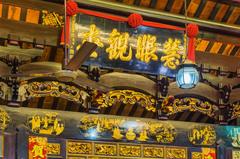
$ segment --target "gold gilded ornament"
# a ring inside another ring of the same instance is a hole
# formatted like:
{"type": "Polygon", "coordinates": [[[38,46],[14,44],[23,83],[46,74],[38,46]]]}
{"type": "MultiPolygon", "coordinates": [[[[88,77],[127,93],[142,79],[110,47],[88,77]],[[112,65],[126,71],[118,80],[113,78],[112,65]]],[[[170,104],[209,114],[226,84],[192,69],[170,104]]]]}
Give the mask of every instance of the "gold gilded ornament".
{"type": "Polygon", "coordinates": [[[164,147],[158,146],[144,146],[143,149],[143,156],[146,157],[151,158],[149,157],[154,158],[163,158],[164,156],[164,147]]]}
{"type": "Polygon", "coordinates": [[[167,97],[166,97],[162,103],[161,108],[162,112],[166,113],[168,115],[177,114],[175,113],[181,112],[187,110],[194,112],[198,111],[209,116],[210,117],[216,118],[216,115],[218,111],[218,107],[217,106],[206,101],[202,101],[198,99],[194,98],[188,98],[188,97],[181,99],[177,99],[171,96],[167,97]]]}
{"type": "Polygon", "coordinates": [[[92,143],[88,142],[74,141],[67,141],[67,143],[66,150],[68,154],[92,154],[92,143]]]}
{"type": "Polygon", "coordinates": [[[35,115],[28,118],[27,123],[28,126],[33,133],[41,134],[52,135],[59,135],[63,132],[64,128],[64,124],[62,120],[57,116],[57,113],[46,113],[46,114],[41,116],[39,115],[35,115]]]}
{"type": "Polygon", "coordinates": [[[143,35],[139,35],[137,41],[136,56],[135,54],[136,59],[137,59],[148,64],[151,60],[156,61],[158,60],[158,56],[156,55],[157,49],[157,45],[156,40],[157,40],[156,36],[154,36],[149,34],[145,34],[143,35]]]}
{"type": "Polygon", "coordinates": [[[28,93],[28,97],[43,97],[48,96],[57,97],[61,97],[69,100],[74,101],[78,103],[83,103],[84,101],[83,96],[86,95],[87,95],[87,93],[74,86],[66,85],[66,84],[55,81],[46,81],[44,82],[32,82],[24,86],[24,87],[28,93]]]}
{"type": "Polygon", "coordinates": [[[215,144],[216,140],[216,133],[214,127],[213,127],[209,125],[207,126],[197,126],[193,128],[189,131],[188,136],[190,142],[195,145],[202,145],[204,146],[211,145],[215,144]]]}
{"type": "Polygon", "coordinates": [[[140,135],[137,140],[140,141],[146,141],[150,138],[147,136],[147,132],[148,131],[144,130],[140,132],[140,135]]]}
{"type": "Polygon", "coordinates": [[[115,144],[99,143],[95,143],[94,146],[95,144],[95,154],[98,155],[103,155],[112,156],[116,156],[117,154],[117,145],[115,144]]]}
{"type": "Polygon", "coordinates": [[[59,143],[47,143],[47,154],[50,155],[60,155],[61,151],[61,148],[59,143]]]}
{"type": "Polygon", "coordinates": [[[126,136],[127,140],[131,140],[129,141],[135,140],[136,136],[136,134],[134,132],[133,128],[129,128],[126,134],[126,136]]]}
{"type": "Polygon", "coordinates": [[[44,10],[42,12],[42,25],[57,27],[62,27],[64,23],[63,16],[61,16],[58,14],[54,12],[51,12],[44,10]]]}
{"type": "Polygon", "coordinates": [[[166,159],[187,159],[187,152],[186,148],[170,147],[166,147],[165,150],[166,155],[166,159]]]}
{"type": "Polygon", "coordinates": [[[231,119],[234,119],[240,117],[240,105],[238,102],[237,104],[233,104],[233,108],[232,112],[231,119]]]}
{"type": "Polygon", "coordinates": [[[0,130],[4,131],[6,129],[10,122],[10,118],[7,112],[2,108],[0,108],[0,130]]]}
{"type": "Polygon", "coordinates": [[[115,104],[116,101],[122,102],[125,104],[129,104],[133,105],[137,103],[143,107],[147,110],[152,112],[156,112],[155,104],[155,100],[152,96],[143,94],[144,93],[137,92],[130,90],[114,90],[112,91],[111,91],[106,94],[102,94],[102,95],[97,97],[94,99],[98,105],[99,108],[102,108],[109,107],[115,104]]]}
{"type": "Polygon", "coordinates": [[[141,155],[141,146],[139,145],[128,145],[120,144],[119,147],[119,154],[120,156],[129,157],[140,157],[141,155]]]}
{"type": "Polygon", "coordinates": [[[161,57],[161,61],[164,62],[164,66],[169,68],[172,69],[176,69],[177,67],[180,63],[181,56],[180,53],[179,53],[182,47],[181,46],[181,41],[177,39],[175,39],[169,38],[163,45],[163,51],[165,55],[161,57]]]}
{"type": "Polygon", "coordinates": [[[123,134],[122,136],[120,129],[118,127],[114,127],[116,128],[113,128],[113,133],[112,137],[117,140],[121,140],[123,138],[123,134]]]}
{"type": "Polygon", "coordinates": [[[127,54],[128,45],[129,35],[127,32],[123,33],[118,32],[117,29],[113,29],[108,40],[108,41],[110,45],[107,49],[106,47],[106,51],[109,55],[109,59],[111,60],[115,60],[120,59],[122,61],[130,61],[132,58],[132,49],[130,45],[129,49],[127,54]]]}
{"type": "Polygon", "coordinates": [[[232,159],[239,159],[240,157],[240,151],[234,150],[232,152],[232,159]]]}

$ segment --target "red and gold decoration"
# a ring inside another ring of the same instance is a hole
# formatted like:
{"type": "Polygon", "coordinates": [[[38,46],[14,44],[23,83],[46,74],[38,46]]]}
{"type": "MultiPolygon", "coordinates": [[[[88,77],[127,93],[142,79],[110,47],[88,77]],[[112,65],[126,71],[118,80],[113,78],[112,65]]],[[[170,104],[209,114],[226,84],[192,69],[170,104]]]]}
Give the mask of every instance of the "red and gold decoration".
{"type": "Polygon", "coordinates": [[[194,148],[196,149],[190,152],[191,158],[192,159],[216,159],[216,150],[213,148],[194,148]]]}
{"type": "Polygon", "coordinates": [[[188,24],[186,30],[186,31],[188,38],[188,51],[187,55],[189,56],[187,56],[189,61],[193,61],[191,62],[195,63],[195,46],[196,36],[198,35],[199,31],[198,25],[194,24],[188,24]]]}
{"type": "Polygon", "coordinates": [[[47,159],[47,139],[46,137],[30,136],[29,139],[29,159],[47,159]]]}
{"type": "MultiPolygon", "coordinates": [[[[165,24],[157,23],[148,21],[144,21],[141,15],[134,13],[132,14],[128,17],[123,17],[105,13],[79,8],[78,7],[77,3],[72,0],[69,0],[66,5],[67,18],[66,20],[66,40],[68,45],[70,41],[69,34],[70,36],[70,30],[69,32],[70,26],[70,18],[75,15],[79,13],[86,14],[92,16],[103,18],[115,21],[123,22],[127,22],[131,27],[135,28],[141,25],[146,26],[159,28],[175,30],[184,30],[186,29],[182,28],[165,24]]],[[[64,35],[64,31],[65,29],[63,29],[61,40],[61,43],[64,44],[64,39],[65,39],[64,35]]]]}
{"type": "Polygon", "coordinates": [[[162,103],[161,107],[161,111],[167,115],[171,115],[188,110],[189,111],[195,112],[197,111],[207,115],[212,118],[216,118],[217,116],[218,111],[219,111],[217,106],[207,101],[203,101],[199,100],[200,99],[186,97],[186,98],[179,99],[172,96],[168,96],[170,97],[166,97],[162,103]]]}

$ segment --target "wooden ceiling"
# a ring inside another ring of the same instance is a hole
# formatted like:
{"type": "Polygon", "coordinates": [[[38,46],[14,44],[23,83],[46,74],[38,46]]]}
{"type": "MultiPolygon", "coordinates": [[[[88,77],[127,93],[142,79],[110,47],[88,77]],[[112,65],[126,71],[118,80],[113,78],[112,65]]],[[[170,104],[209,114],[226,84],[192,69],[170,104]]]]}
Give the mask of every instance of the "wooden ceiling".
{"type": "MultiPolygon", "coordinates": [[[[217,0],[186,0],[187,16],[190,17],[199,19],[204,20],[211,21],[233,25],[239,26],[239,33],[240,31],[240,3],[234,2],[230,0],[229,1],[217,0]]],[[[240,38],[238,37],[238,43],[232,43],[226,38],[222,37],[221,41],[215,40],[207,39],[199,37],[196,49],[198,52],[205,53],[219,54],[223,55],[240,57],[240,38]]],[[[121,3],[135,6],[148,8],[161,11],[168,12],[176,14],[185,15],[185,9],[184,0],[107,0],[109,1],[121,3]]]]}

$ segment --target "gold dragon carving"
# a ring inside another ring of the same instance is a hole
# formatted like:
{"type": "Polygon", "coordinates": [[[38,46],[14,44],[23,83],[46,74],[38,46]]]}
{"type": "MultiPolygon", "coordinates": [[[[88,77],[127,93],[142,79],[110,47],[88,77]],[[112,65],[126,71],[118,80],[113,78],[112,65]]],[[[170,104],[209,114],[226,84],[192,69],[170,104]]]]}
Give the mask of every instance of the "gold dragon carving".
{"type": "Polygon", "coordinates": [[[84,101],[83,97],[86,95],[86,92],[85,92],[74,86],[73,86],[58,82],[59,81],[47,81],[43,82],[33,82],[26,84],[25,84],[21,87],[20,85],[20,88],[24,88],[25,90],[26,91],[21,91],[23,95],[30,97],[42,97],[49,96],[56,97],[60,97],[79,103],[83,103],[84,101]]]}
{"type": "Polygon", "coordinates": [[[117,101],[121,102],[125,104],[129,104],[133,105],[137,103],[143,107],[147,110],[152,112],[156,112],[155,101],[155,99],[151,97],[153,96],[143,94],[143,93],[138,92],[130,90],[114,90],[102,95],[99,98],[98,96],[95,100],[99,107],[100,108],[104,108],[113,106],[117,101]]]}
{"type": "Polygon", "coordinates": [[[206,101],[202,101],[198,99],[194,98],[189,98],[177,99],[172,96],[168,96],[170,97],[165,98],[163,102],[162,103],[161,108],[162,112],[168,114],[166,115],[170,115],[187,110],[194,112],[198,111],[209,116],[209,117],[216,118],[216,115],[218,111],[218,107],[217,106],[206,101]]]}

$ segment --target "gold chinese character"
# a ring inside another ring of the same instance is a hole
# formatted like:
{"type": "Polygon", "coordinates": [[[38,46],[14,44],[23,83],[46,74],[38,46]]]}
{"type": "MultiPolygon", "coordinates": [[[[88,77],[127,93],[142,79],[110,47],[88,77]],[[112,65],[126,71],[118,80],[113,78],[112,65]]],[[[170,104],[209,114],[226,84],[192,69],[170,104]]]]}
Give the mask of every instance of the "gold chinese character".
{"type": "Polygon", "coordinates": [[[43,146],[35,145],[34,146],[32,152],[33,152],[33,156],[34,158],[38,157],[43,158],[44,156],[43,151],[44,147],[43,146]]]}
{"type": "Polygon", "coordinates": [[[107,53],[109,53],[109,59],[112,60],[114,59],[115,60],[119,59],[123,61],[130,61],[132,58],[132,49],[130,45],[129,52],[128,54],[127,52],[128,44],[129,34],[125,32],[126,33],[121,33],[116,30],[118,29],[113,29],[108,40],[108,41],[110,45],[106,50],[107,53]]]}
{"type": "Polygon", "coordinates": [[[169,37],[168,41],[166,41],[163,45],[163,51],[165,55],[161,57],[161,61],[164,62],[164,66],[167,67],[169,67],[171,69],[176,69],[179,64],[180,64],[180,60],[181,56],[179,53],[180,49],[180,44],[181,44],[180,40],[176,39],[174,40],[170,38],[169,37]]]}
{"type": "MultiPolygon", "coordinates": [[[[100,37],[99,39],[100,33],[99,27],[98,29],[95,24],[91,24],[90,26],[90,30],[87,32],[83,33],[83,37],[82,44],[86,42],[86,41],[94,43],[99,47],[101,48],[104,47],[104,44],[102,43],[100,37]]],[[[97,58],[98,55],[96,51],[92,53],[90,57],[97,58]]]]}
{"type": "Polygon", "coordinates": [[[145,35],[140,35],[137,40],[137,47],[136,58],[143,62],[148,63],[150,62],[150,60],[156,61],[158,60],[158,56],[156,54],[157,49],[156,36],[155,36],[148,34],[143,34],[145,35]]]}

